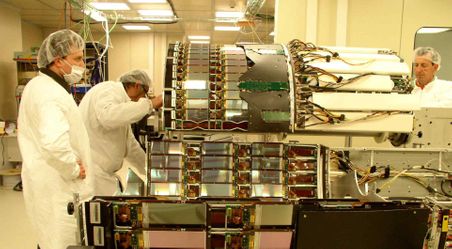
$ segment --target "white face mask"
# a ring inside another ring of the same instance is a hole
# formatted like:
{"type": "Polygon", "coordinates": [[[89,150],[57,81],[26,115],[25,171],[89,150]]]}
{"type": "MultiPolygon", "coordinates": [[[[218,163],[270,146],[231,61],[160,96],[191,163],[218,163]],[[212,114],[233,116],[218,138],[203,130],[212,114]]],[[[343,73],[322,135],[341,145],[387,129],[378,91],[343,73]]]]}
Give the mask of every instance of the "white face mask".
{"type": "Polygon", "coordinates": [[[66,82],[70,85],[72,85],[78,83],[83,77],[85,70],[85,68],[74,65],[69,64],[66,60],[62,60],[68,65],[71,66],[71,73],[67,74],[63,71],[63,76],[66,82]]]}

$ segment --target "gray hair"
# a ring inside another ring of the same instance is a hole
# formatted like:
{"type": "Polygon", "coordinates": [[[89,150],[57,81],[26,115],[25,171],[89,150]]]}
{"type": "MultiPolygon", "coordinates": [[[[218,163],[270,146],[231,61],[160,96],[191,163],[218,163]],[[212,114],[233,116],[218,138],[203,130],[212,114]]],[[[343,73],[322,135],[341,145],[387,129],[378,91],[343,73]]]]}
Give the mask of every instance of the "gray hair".
{"type": "Polygon", "coordinates": [[[55,32],[49,35],[43,42],[39,50],[37,58],[38,68],[45,68],[50,64],[57,58],[62,58],[70,54],[75,51],[79,50],[83,50],[85,47],[85,43],[82,37],[73,31],[68,29],[64,29],[55,32]]]}
{"type": "Polygon", "coordinates": [[[441,57],[440,55],[434,48],[430,47],[419,47],[415,49],[414,53],[414,57],[427,55],[430,59],[432,63],[440,65],[441,63],[441,57]]]}
{"type": "Polygon", "coordinates": [[[123,83],[138,83],[142,85],[146,86],[149,88],[151,84],[151,80],[146,72],[142,70],[133,70],[131,71],[126,73],[121,76],[120,75],[119,81],[123,83]]]}

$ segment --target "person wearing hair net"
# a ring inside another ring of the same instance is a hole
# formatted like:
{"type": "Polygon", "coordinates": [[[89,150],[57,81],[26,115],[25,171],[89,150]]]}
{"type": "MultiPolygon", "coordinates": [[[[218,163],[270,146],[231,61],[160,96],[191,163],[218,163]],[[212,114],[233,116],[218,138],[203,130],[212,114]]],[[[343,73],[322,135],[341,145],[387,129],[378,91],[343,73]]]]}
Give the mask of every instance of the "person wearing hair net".
{"type": "Polygon", "coordinates": [[[95,177],[94,190],[94,194],[98,196],[109,196],[121,194],[120,193],[116,172],[122,168],[124,159],[143,176],[145,175],[145,153],[133,135],[131,128],[131,124],[140,120],[154,109],[162,107],[162,97],[161,95],[151,99],[146,98],[151,82],[146,72],[139,70],[134,70],[124,74],[120,77],[119,82],[112,81],[108,81],[100,83],[91,88],[83,98],[79,106],[90,140],[91,153],[95,177]]]}
{"type": "Polygon", "coordinates": [[[414,50],[414,61],[413,66],[415,74],[415,86],[412,93],[420,98],[420,107],[452,107],[452,82],[441,80],[435,76],[436,72],[440,69],[441,57],[439,53],[434,49],[430,47],[420,47],[414,50]]]}
{"type": "Polygon", "coordinates": [[[62,249],[72,245],[76,245],[77,227],[75,217],[67,213],[67,204],[73,200],[73,193],[79,193],[81,198],[85,199],[91,197],[88,181],[92,179],[88,136],[78,108],[70,92],[70,85],[77,82],[81,79],[84,68],[83,53],[85,46],[84,39],[71,30],[60,30],[49,35],[42,44],[39,50],[37,60],[40,73],[25,86],[19,108],[18,121],[19,128],[18,137],[20,151],[23,159],[22,170],[23,192],[26,209],[38,239],[38,244],[41,249],[62,249]]]}

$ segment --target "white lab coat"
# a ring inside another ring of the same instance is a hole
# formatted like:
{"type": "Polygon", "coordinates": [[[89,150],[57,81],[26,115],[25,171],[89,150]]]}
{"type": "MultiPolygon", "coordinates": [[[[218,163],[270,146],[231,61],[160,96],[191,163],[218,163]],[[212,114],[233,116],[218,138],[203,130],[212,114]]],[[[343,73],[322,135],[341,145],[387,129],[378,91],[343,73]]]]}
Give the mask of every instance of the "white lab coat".
{"type": "Polygon", "coordinates": [[[420,87],[415,86],[415,87],[411,93],[418,97],[420,102],[420,106],[425,108],[432,107],[447,107],[452,108],[452,82],[441,80],[435,77],[432,82],[428,83],[422,90],[420,87]]]}
{"type": "Polygon", "coordinates": [[[150,101],[144,98],[140,99],[136,102],[130,100],[121,82],[106,81],[96,85],[84,96],[79,106],[81,114],[90,138],[91,155],[93,160],[93,166],[95,173],[94,194],[98,196],[110,196],[119,194],[117,178],[115,172],[121,169],[124,158],[141,174],[145,176],[145,153],[133,135],[130,125],[138,121],[151,111],[150,101]]]}
{"type": "Polygon", "coordinates": [[[18,120],[18,141],[23,160],[22,169],[23,193],[27,212],[34,228],[37,233],[38,243],[41,249],[63,249],[70,245],[76,245],[76,220],[74,216],[67,213],[67,203],[73,201],[73,193],[79,193],[83,201],[91,196],[87,188],[87,182],[93,179],[90,169],[89,139],[76,104],[70,94],[52,78],[40,72],[37,77],[33,78],[25,87],[21,101],[18,120]],[[86,168],[86,178],[82,180],[78,178],[80,170],[76,160],[82,160],[86,168]]]}

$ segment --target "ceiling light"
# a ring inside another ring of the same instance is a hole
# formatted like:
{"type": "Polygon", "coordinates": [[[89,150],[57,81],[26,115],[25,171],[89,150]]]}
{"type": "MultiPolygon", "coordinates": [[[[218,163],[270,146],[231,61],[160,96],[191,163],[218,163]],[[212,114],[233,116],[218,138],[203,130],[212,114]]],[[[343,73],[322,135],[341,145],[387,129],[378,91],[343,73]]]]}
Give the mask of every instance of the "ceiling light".
{"type": "Polygon", "coordinates": [[[274,31],[273,31],[269,33],[270,36],[274,36],[274,34],[275,36],[274,31]]]}
{"type": "Polygon", "coordinates": [[[166,17],[170,16],[174,16],[174,15],[172,10],[138,10],[139,14],[145,16],[166,16],[166,17]]]}
{"type": "Polygon", "coordinates": [[[242,12],[229,12],[217,11],[215,14],[216,17],[219,18],[242,18],[244,17],[244,13],[242,12]]]}
{"type": "Polygon", "coordinates": [[[422,28],[417,31],[418,34],[424,34],[439,33],[451,30],[448,28],[422,28]]]}
{"type": "Polygon", "coordinates": [[[206,40],[193,40],[191,41],[190,42],[190,43],[197,44],[210,44],[210,41],[206,40]]]}
{"type": "Polygon", "coordinates": [[[240,27],[230,26],[216,26],[213,28],[217,31],[239,31],[240,29],[240,27]]]}
{"type": "Polygon", "coordinates": [[[210,36],[193,35],[192,35],[188,36],[188,39],[193,40],[209,40],[210,38],[210,36]]]}
{"type": "Polygon", "coordinates": [[[167,3],[167,0],[128,0],[129,3],[167,3]]]}
{"type": "Polygon", "coordinates": [[[222,23],[233,23],[237,22],[237,19],[235,18],[217,18],[216,17],[215,22],[222,23]]]}
{"type": "Polygon", "coordinates": [[[93,20],[100,22],[107,21],[106,17],[103,16],[101,11],[100,13],[99,11],[93,9],[91,10],[83,9],[83,13],[86,15],[90,16],[93,20]]]}
{"type": "Polygon", "coordinates": [[[142,25],[122,25],[123,28],[127,30],[150,30],[152,29],[148,26],[142,25]]]}
{"type": "Polygon", "coordinates": [[[101,10],[130,10],[129,6],[125,3],[121,3],[103,2],[91,2],[90,5],[96,9],[101,10]]]}

